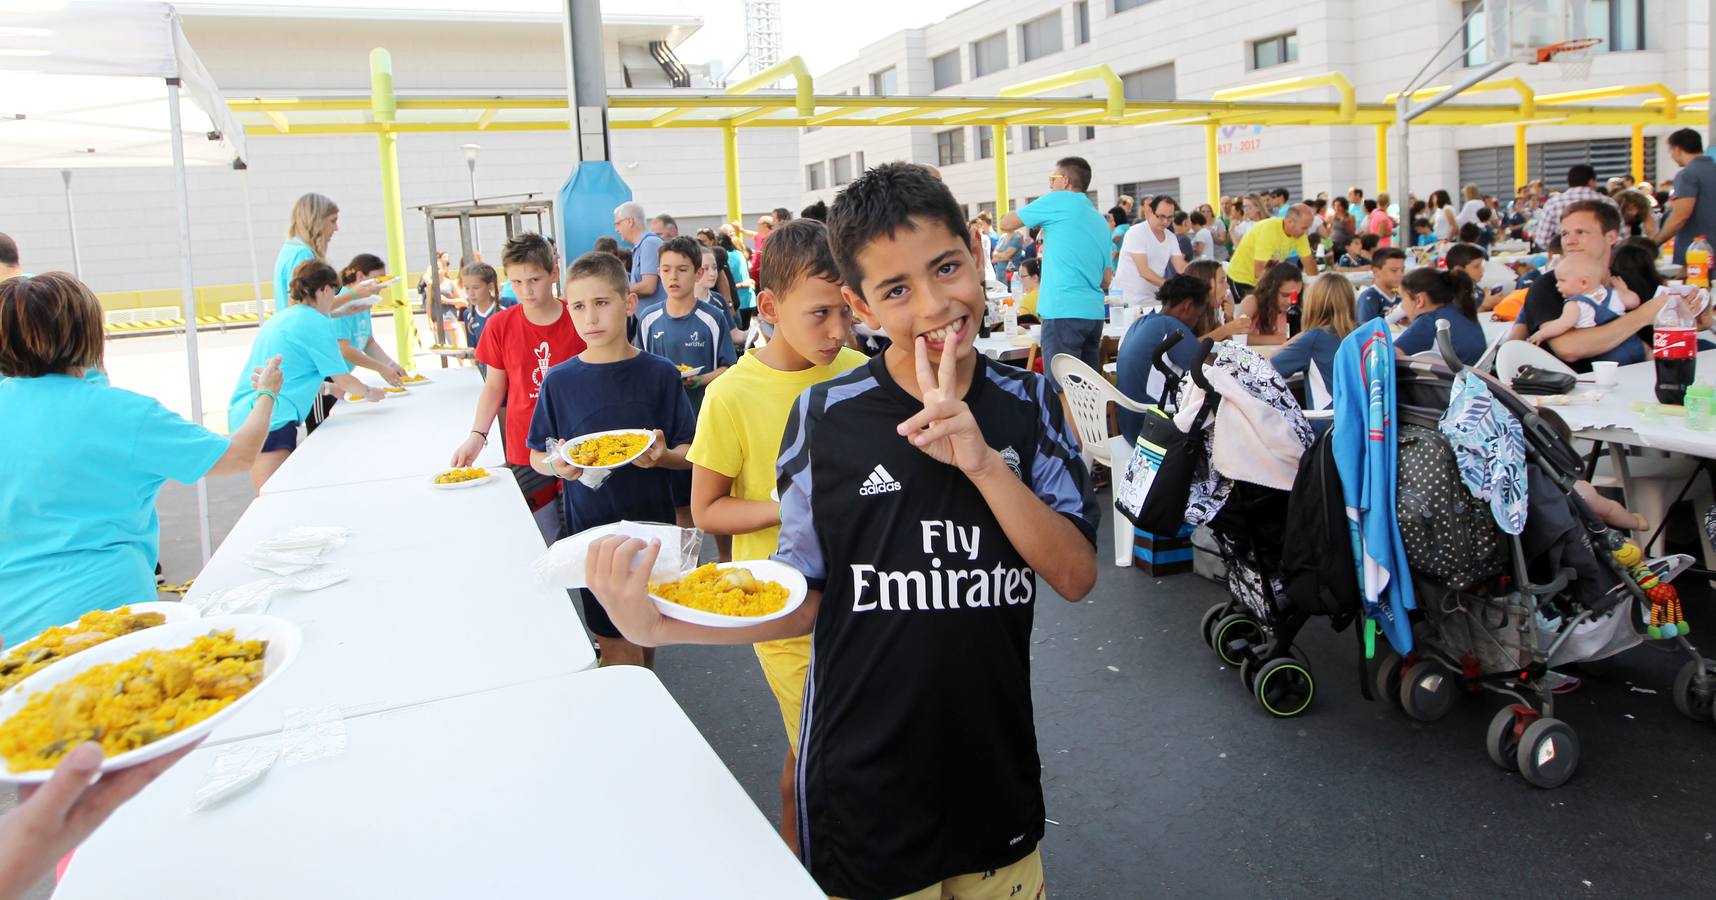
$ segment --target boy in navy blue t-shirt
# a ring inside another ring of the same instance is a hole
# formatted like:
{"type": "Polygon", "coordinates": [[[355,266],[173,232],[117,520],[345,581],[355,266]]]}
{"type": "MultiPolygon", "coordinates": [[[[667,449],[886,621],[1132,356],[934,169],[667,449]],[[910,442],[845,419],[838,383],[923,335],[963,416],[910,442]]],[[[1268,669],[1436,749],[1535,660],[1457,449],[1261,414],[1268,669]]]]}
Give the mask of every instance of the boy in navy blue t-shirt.
{"type": "MultiPolygon", "coordinates": [[[[624,268],[613,255],[593,252],[578,258],[567,271],[565,289],[567,308],[587,348],[577,356],[550,369],[544,377],[526,441],[533,469],[565,479],[562,503],[567,535],[623,520],[665,522],[673,517],[675,504],[668,470],[690,470],[685,457],[694,432],[691,410],[676,367],[660,357],[641,352],[626,342],[626,322],[637,301],[629,292],[624,268]],[[655,440],[645,455],[614,471],[595,489],[574,480],[584,473],[547,449],[549,439],[568,440],[595,432],[619,429],[654,430],[655,440]]],[[[655,652],[626,641],[593,596],[586,590],[582,596],[586,627],[596,636],[604,665],[629,664],[652,667],[655,652]]]]}
{"type": "MultiPolygon", "coordinates": [[[[701,405],[705,387],[738,361],[725,315],[696,300],[696,284],[702,259],[701,247],[692,238],[680,236],[665,242],[659,252],[659,277],[667,299],[638,310],[636,344],[639,348],[695,372],[682,378],[694,422],[701,405]]],[[[675,472],[671,480],[677,521],[682,527],[690,527],[690,471],[675,472]]]]}

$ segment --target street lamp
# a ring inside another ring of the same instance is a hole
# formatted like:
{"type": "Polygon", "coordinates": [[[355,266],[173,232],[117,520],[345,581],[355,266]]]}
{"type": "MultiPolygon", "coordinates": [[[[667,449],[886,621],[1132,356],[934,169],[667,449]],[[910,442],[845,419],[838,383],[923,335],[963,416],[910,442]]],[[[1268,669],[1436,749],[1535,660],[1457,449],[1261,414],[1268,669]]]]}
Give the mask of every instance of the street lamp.
{"type": "MultiPolygon", "coordinates": [[[[477,191],[475,177],[475,170],[478,155],[481,149],[479,145],[472,143],[461,145],[468,168],[471,199],[473,205],[477,204],[477,191]]],[[[474,252],[480,253],[480,228],[473,228],[472,240],[474,252]]]]}

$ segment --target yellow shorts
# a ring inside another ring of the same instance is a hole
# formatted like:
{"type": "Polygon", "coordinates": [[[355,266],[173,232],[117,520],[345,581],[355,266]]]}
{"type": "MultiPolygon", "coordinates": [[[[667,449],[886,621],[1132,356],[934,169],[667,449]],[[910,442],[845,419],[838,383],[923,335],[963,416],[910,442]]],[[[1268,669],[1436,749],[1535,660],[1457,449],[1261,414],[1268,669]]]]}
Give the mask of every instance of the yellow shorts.
{"type": "Polygon", "coordinates": [[[898,900],[1046,900],[1046,888],[1040,849],[1034,849],[1028,856],[1010,865],[1000,869],[957,876],[906,895],[898,900]]]}
{"type": "Polygon", "coordinates": [[[804,687],[808,671],[811,636],[803,636],[755,644],[754,648],[767,682],[779,705],[790,749],[797,756],[799,740],[804,687]]]}

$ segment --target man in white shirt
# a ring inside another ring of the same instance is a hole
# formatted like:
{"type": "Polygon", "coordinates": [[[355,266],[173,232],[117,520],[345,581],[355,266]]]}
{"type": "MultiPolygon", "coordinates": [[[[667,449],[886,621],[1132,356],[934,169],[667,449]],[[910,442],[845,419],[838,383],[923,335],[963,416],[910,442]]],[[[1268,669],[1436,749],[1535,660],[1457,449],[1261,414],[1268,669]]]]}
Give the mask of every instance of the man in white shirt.
{"type": "Polygon", "coordinates": [[[1144,208],[1142,220],[1127,230],[1121,246],[1115,281],[1128,305],[1154,301],[1157,290],[1165,281],[1171,265],[1175,272],[1183,271],[1187,263],[1179,242],[1170,225],[1178,209],[1177,201],[1170,196],[1160,195],[1150,199],[1144,208]]]}

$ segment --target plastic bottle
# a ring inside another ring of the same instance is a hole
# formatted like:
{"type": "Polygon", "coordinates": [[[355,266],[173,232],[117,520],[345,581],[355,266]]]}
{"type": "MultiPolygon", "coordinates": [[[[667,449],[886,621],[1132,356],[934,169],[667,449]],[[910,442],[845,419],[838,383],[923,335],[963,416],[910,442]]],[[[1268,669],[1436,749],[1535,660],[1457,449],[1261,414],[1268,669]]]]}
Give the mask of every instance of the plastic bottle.
{"type": "Polygon", "coordinates": [[[1685,257],[1686,261],[1685,284],[1709,289],[1710,284],[1712,249],[1705,236],[1700,235],[1688,246],[1685,257]]]}
{"type": "Polygon", "coordinates": [[[1696,323],[1678,294],[1672,292],[1656,318],[1653,327],[1653,355],[1655,359],[1656,375],[1655,395],[1660,404],[1682,405],[1688,387],[1694,384],[1696,372],[1696,323]]]}

